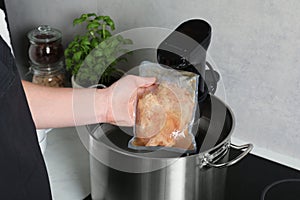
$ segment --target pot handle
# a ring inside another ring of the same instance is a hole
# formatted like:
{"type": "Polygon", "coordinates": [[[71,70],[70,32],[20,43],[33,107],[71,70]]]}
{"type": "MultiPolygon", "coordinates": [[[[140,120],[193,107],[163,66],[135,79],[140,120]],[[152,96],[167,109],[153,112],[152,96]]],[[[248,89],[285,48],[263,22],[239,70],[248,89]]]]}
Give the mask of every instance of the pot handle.
{"type": "Polygon", "coordinates": [[[250,144],[245,144],[240,146],[232,144],[230,144],[230,148],[232,148],[238,150],[243,150],[243,152],[238,156],[232,160],[229,161],[224,163],[214,163],[212,160],[207,157],[204,158],[204,162],[206,162],[206,165],[210,167],[219,168],[227,167],[237,163],[238,162],[244,158],[253,148],[253,144],[249,143],[250,144]]]}

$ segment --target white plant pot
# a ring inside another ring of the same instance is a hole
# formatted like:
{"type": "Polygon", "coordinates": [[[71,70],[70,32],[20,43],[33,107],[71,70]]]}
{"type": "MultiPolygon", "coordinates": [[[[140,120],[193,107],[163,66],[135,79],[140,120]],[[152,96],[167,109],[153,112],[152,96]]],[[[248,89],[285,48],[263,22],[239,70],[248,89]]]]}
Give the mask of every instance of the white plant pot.
{"type": "MultiPolygon", "coordinates": [[[[71,78],[71,83],[73,88],[85,88],[77,83],[76,82],[73,74],[71,78]]],[[[92,85],[87,88],[97,88],[95,87],[102,88],[106,88],[106,86],[102,84],[94,84],[96,85],[92,85]]]]}
{"type": "MultiPolygon", "coordinates": [[[[116,70],[113,75],[112,73],[111,76],[116,78],[115,76],[117,76],[117,78],[120,78],[126,73],[124,71],[120,69],[116,69],[116,70]]],[[[75,80],[75,78],[73,74],[71,78],[71,83],[73,88],[85,88],[87,87],[84,87],[78,84],[75,80]]],[[[94,84],[96,85],[92,85],[88,87],[87,88],[92,88],[96,86],[104,88],[108,87],[104,84],[94,84]]]]}
{"type": "Polygon", "coordinates": [[[73,88],[85,88],[75,82],[75,78],[73,74],[71,78],[71,83],[73,88]]]}

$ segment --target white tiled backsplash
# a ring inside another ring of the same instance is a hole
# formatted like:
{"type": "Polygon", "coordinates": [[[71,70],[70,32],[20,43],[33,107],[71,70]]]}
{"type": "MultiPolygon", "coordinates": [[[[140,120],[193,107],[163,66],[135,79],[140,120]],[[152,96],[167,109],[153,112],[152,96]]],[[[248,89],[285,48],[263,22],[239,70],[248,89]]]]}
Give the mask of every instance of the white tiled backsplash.
{"type": "MultiPolygon", "coordinates": [[[[65,38],[64,43],[68,42],[68,37],[72,35],[71,20],[74,16],[78,16],[83,12],[96,12],[109,15],[117,22],[117,32],[137,27],[151,26],[169,28],[173,29],[182,22],[190,18],[202,18],[210,22],[213,28],[213,35],[209,53],[221,71],[226,91],[227,102],[233,109],[236,119],[236,127],[234,133],[234,140],[252,142],[255,146],[254,152],[300,169],[300,59],[300,1],[294,0],[285,1],[279,0],[268,0],[264,1],[258,0],[247,1],[235,0],[191,0],[187,1],[177,0],[140,0],[130,1],[118,0],[110,1],[106,0],[72,1],[65,1],[29,0],[25,3],[15,0],[7,1],[9,10],[19,9],[19,11],[10,13],[11,23],[16,23],[12,28],[15,49],[22,41],[20,35],[16,35],[17,31],[23,33],[27,31],[32,20],[35,24],[47,23],[62,30],[65,38]],[[53,9],[60,9],[62,12],[54,12],[53,9]]],[[[18,56],[23,54],[19,49],[18,56]]]]}

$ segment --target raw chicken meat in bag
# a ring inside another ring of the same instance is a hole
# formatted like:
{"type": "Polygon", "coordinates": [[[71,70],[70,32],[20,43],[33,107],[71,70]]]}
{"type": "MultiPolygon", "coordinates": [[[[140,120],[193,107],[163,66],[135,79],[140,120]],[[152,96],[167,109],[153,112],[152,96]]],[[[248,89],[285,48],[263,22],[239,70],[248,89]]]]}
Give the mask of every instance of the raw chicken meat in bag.
{"type": "Polygon", "coordinates": [[[142,94],[138,96],[135,117],[134,136],[129,142],[128,147],[137,150],[147,150],[154,151],[162,148],[166,150],[184,153],[193,153],[197,150],[194,136],[192,133],[197,103],[197,96],[199,75],[189,72],[164,68],[155,63],[143,62],[139,67],[139,72],[140,76],[157,78],[157,83],[142,94]]]}

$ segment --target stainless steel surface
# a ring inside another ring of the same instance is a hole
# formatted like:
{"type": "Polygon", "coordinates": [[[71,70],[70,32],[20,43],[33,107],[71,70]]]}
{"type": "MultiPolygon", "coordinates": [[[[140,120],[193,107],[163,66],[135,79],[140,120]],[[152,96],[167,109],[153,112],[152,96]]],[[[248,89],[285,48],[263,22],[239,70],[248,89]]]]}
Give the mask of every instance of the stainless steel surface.
{"type": "MultiPolygon", "coordinates": [[[[175,163],[159,170],[147,173],[128,173],[113,169],[103,164],[91,156],[90,160],[91,168],[91,194],[93,200],[221,200],[224,198],[226,177],[227,168],[218,169],[212,168],[202,170],[197,167],[197,160],[190,157],[184,159],[180,159],[175,163]]],[[[225,162],[228,159],[227,155],[221,159],[225,162]]]]}
{"type": "MultiPolygon", "coordinates": [[[[230,144],[230,147],[234,149],[240,150],[244,150],[241,154],[232,160],[228,161],[224,163],[215,163],[217,157],[219,157],[219,155],[212,155],[208,154],[203,158],[203,162],[201,167],[206,166],[218,168],[228,167],[238,162],[244,158],[253,148],[253,145],[251,144],[247,144],[239,146],[238,145],[230,144]]],[[[227,151],[223,151],[221,155],[223,156],[224,152],[227,153],[227,151]]]]}
{"type": "Polygon", "coordinates": [[[91,195],[94,200],[177,200],[222,200],[224,192],[227,167],[241,160],[251,150],[252,144],[240,146],[232,145],[230,142],[231,135],[234,127],[234,121],[233,114],[226,104],[211,94],[210,97],[205,103],[197,128],[196,138],[198,149],[198,153],[191,155],[182,155],[178,153],[170,152],[163,150],[153,152],[137,151],[128,148],[127,145],[132,136],[131,130],[126,130],[110,125],[104,124],[100,126],[88,127],[92,134],[90,142],[91,188],[91,195]],[[247,150],[235,159],[230,161],[228,159],[228,152],[230,147],[247,150]]]}

